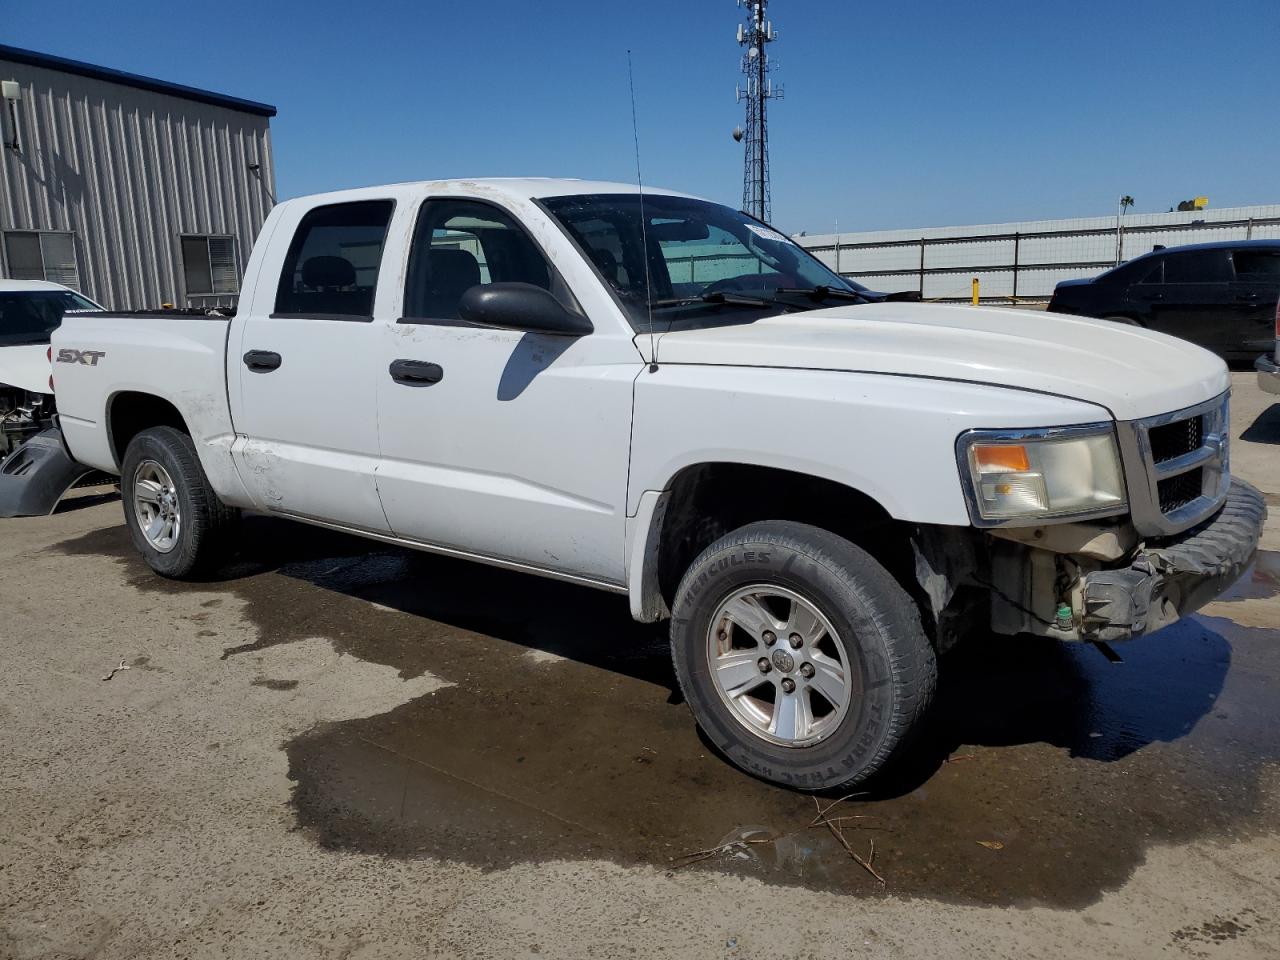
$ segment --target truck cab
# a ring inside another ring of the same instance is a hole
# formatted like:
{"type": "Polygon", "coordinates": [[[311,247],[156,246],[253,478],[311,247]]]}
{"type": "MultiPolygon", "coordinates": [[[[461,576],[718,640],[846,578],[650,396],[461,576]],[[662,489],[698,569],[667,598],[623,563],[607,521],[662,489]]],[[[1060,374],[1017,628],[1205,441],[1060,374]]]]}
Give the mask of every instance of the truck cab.
{"type": "Polygon", "coordinates": [[[1086,318],[867,299],[784,235],[736,210],[676,192],[572,180],[463,180],[390,185],[291,200],[273,210],[249,260],[235,317],[75,317],[53,338],[62,434],[78,462],[121,476],[125,519],[136,547],[158,574],[184,578],[218,563],[234,543],[237,516],[246,509],[625,594],[637,620],[669,620],[675,670],[698,723],[732,761],[759,776],[807,790],[846,787],[873,776],[902,751],[929,711],[941,653],[988,631],[1103,643],[1151,632],[1211,599],[1243,571],[1255,552],[1265,511],[1260,494],[1230,476],[1227,421],[1229,381],[1222,361],[1183,340],[1086,318]],[[95,365],[62,360],[91,352],[95,365]]]}

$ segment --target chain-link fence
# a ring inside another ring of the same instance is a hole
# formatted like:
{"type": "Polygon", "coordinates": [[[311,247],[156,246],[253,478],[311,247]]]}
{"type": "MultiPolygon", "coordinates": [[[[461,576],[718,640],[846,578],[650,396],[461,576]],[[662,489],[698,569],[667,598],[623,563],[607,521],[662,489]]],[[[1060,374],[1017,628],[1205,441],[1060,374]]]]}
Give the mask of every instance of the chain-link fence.
{"type": "Polygon", "coordinates": [[[1151,251],[1154,247],[1252,239],[1280,239],[1280,204],[1236,208],[1006,224],[818,236],[798,236],[794,239],[836,271],[877,291],[919,290],[929,300],[970,300],[972,279],[978,278],[983,301],[1047,301],[1060,280],[1094,276],[1123,261],[1151,251]]]}

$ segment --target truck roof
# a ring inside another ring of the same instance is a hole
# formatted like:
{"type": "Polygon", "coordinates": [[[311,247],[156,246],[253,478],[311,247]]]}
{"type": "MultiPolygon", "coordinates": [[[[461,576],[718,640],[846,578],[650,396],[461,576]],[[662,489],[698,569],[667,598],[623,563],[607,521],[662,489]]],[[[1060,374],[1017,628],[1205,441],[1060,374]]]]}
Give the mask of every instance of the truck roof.
{"type": "MultiPolygon", "coordinates": [[[[304,204],[308,206],[358,200],[397,197],[414,200],[434,193],[470,196],[490,196],[508,201],[592,194],[634,194],[640,192],[636,184],[566,178],[531,177],[527,178],[463,178],[415,181],[357,188],[298,197],[284,202],[304,204]]],[[[678,191],[644,186],[644,194],[687,197],[692,196],[678,191]]]]}

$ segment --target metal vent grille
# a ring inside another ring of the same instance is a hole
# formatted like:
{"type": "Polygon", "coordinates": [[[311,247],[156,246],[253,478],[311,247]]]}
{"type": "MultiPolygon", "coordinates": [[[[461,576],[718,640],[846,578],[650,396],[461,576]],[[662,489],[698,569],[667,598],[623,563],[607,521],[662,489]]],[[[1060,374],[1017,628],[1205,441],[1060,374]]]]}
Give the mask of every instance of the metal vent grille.
{"type": "Polygon", "coordinates": [[[1159,464],[1193,452],[1199,449],[1203,442],[1203,417],[1197,416],[1152,428],[1149,432],[1152,458],[1155,463],[1159,464]]]}
{"type": "Polygon", "coordinates": [[[1201,496],[1203,487],[1202,468],[1196,468],[1185,473],[1159,481],[1157,486],[1160,509],[1167,514],[1194,501],[1201,496]]]}

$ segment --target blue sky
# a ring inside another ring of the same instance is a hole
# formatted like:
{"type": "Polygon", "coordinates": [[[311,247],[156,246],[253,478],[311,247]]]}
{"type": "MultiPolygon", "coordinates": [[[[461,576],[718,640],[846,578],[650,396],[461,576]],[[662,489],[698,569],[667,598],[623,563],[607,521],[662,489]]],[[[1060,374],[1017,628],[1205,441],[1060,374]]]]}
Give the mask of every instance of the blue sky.
{"type": "MultiPolygon", "coordinates": [[[[1107,214],[1121,192],[1136,197],[1135,212],[1164,211],[1179,200],[1206,193],[1214,207],[1280,201],[1280,124],[1273,77],[1280,31],[1280,0],[1058,0],[894,0],[772,0],[770,13],[781,38],[771,48],[786,95],[771,112],[773,221],[788,232],[869,229],[1107,214]]],[[[197,5],[69,0],[5,0],[3,42],[276,104],[273,132],[280,196],[393,180],[486,175],[557,175],[629,180],[635,177],[625,52],[633,49],[645,182],[678,188],[737,205],[741,197],[741,149],[729,136],[742,114],[734,99],[739,51],[732,38],[738,12],[732,0],[405,2],[223,2],[197,5]]]]}

